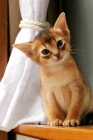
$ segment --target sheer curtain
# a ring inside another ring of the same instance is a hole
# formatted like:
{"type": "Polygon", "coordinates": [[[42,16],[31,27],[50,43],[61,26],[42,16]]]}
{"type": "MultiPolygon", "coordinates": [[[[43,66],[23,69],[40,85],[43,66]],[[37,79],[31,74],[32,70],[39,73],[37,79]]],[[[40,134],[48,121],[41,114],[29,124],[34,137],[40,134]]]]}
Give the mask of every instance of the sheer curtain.
{"type": "MultiPolygon", "coordinates": [[[[40,93],[40,81],[39,66],[34,62],[28,58],[21,52],[15,48],[14,47],[9,61],[4,75],[0,83],[0,130],[9,131],[13,128],[20,124],[25,123],[32,123],[36,124],[41,123],[41,124],[46,123],[47,119],[43,109],[41,96],[40,93]]],[[[33,21],[44,22],[46,17],[47,8],[48,6],[49,0],[19,0],[20,10],[22,18],[22,19],[27,20],[33,21]]],[[[27,28],[22,28],[19,33],[15,41],[15,43],[29,42],[29,41],[33,40],[37,32],[33,29],[27,28]]]]}

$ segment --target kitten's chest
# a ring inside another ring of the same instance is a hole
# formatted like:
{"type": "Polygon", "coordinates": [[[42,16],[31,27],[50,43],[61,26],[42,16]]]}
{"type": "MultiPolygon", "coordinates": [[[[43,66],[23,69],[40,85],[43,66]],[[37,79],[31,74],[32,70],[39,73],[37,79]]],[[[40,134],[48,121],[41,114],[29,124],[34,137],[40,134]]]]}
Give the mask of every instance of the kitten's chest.
{"type": "Polygon", "coordinates": [[[54,88],[53,86],[51,90],[55,89],[54,90],[54,92],[53,92],[57,102],[60,107],[66,112],[67,112],[70,104],[71,98],[71,94],[69,90],[68,86],[54,86],[54,88]]]}
{"type": "Polygon", "coordinates": [[[55,98],[56,101],[59,107],[64,111],[65,115],[67,114],[70,104],[71,98],[71,94],[69,90],[68,86],[53,86],[51,85],[47,87],[46,86],[44,94],[48,99],[52,99],[49,97],[55,98]]]}
{"type": "Polygon", "coordinates": [[[48,97],[52,96],[49,94],[53,93],[56,100],[58,104],[65,112],[66,113],[67,113],[70,103],[71,98],[69,89],[68,84],[70,83],[72,79],[71,76],[72,78],[71,74],[67,73],[67,71],[63,71],[61,70],[55,73],[50,74],[52,75],[43,75],[43,77],[41,77],[42,84],[42,88],[44,89],[46,96],[50,96],[48,97]]]}
{"type": "Polygon", "coordinates": [[[65,85],[68,83],[72,80],[71,75],[72,74],[67,74],[67,72],[59,71],[61,72],[52,73],[52,74],[47,76],[47,75],[41,77],[42,84],[47,85],[51,86],[49,85],[54,86],[58,86],[62,85],[60,86],[65,85]]]}

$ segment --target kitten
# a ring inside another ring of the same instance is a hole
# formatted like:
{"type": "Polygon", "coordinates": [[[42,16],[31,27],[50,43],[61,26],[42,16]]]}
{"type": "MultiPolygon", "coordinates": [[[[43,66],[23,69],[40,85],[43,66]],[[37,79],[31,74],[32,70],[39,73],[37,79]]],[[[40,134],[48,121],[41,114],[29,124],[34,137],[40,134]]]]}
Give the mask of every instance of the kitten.
{"type": "Polygon", "coordinates": [[[30,43],[14,44],[14,46],[23,52],[30,58],[39,64],[40,66],[41,82],[42,86],[41,90],[45,111],[47,115],[48,119],[48,125],[51,126],[61,126],[59,125],[68,126],[78,126],[81,122],[86,116],[88,114],[93,111],[93,103],[92,94],[87,82],[80,71],[79,70],[75,61],[71,55],[70,53],[71,49],[70,40],[70,32],[67,26],[65,15],[64,13],[61,13],[56,22],[53,28],[48,29],[42,32],[31,42],[30,43]]]}

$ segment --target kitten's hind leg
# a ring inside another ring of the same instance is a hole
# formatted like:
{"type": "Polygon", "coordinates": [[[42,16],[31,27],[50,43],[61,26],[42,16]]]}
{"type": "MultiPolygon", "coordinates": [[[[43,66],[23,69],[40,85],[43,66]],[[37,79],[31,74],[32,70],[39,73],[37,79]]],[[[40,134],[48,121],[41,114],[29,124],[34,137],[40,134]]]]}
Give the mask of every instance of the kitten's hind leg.
{"type": "Polygon", "coordinates": [[[83,125],[89,125],[93,124],[93,112],[91,112],[87,114],[84,119],[83,118],[80,124],[83,125]]]}

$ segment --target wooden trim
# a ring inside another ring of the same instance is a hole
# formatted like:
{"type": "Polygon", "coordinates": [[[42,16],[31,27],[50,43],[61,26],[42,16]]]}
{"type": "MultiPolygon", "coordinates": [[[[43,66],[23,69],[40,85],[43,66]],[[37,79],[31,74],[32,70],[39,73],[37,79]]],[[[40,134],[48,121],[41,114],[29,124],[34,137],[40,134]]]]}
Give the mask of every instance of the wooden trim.
{"type": "Polygon", "coordinates": [[[17,128],[13,129],[13,133],[14,132],[18,134],[31,137],[40,139],[53,140],[93,140],[93,125],[87,126],[71,127],[52,127],[37,125],[38,126],[34,125],[24,124],[23,125],[19,125],[17,128]]]}
{"type": "Polygon", "coordinates": [[[3,131],[0,131],[0,140],[7,140],[7,133],[3,131]]]}
{"type": "Polygon", "coordinates": [[[5,68],[7,63],[7,0],[4,0],[0,1],[0,79],[1,79],[4,73],[5,68]]]}
{"type": "MultiPolygon", "coordinates": [[[[7,0],[3,0],[1,1],[0,2],[0,81],[2,77],[4,73],[4,72],[7,62],[7,0]]],[[[3,131],[0,131],[0,140],[7,140],[7,133],[3,131]]]]}

